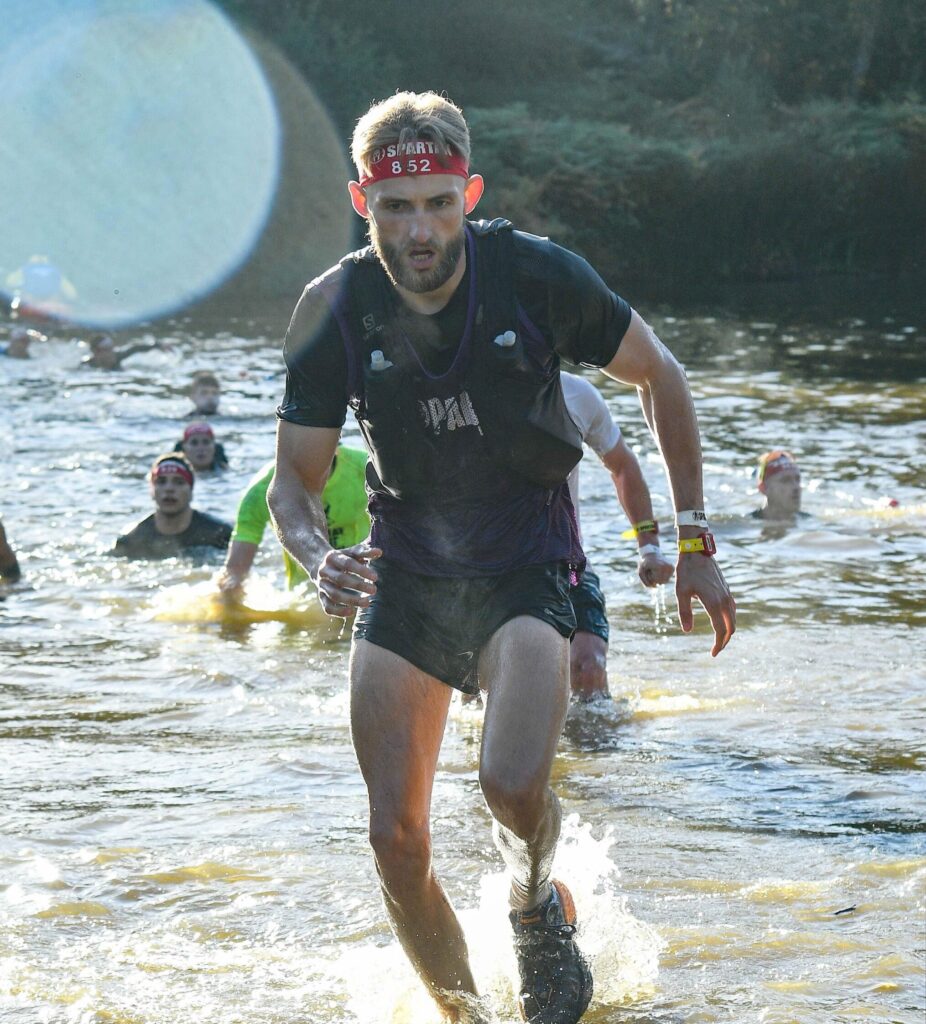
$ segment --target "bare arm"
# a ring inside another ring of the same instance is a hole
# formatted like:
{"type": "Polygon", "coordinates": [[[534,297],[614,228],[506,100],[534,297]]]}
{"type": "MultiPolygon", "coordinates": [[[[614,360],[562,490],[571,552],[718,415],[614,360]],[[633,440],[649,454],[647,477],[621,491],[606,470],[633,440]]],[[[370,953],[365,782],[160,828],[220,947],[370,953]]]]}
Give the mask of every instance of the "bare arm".
{"type": "Polygon", "coordinates": [[[151,351],[157,348],[161,347],[157,341],[153,342],[142,342],[129,345],[122,349],[116,351],[116,366],[121,366],[122,362],[132,356],[141,353],[151,351]]]}
{"type": "MultiPolygon", "coordinates": [[[[636,456],[621,437],[617,444],[602,457],[602,462],[610,472],[618,499],[632,525],[654,519],[649,489],[636,456]]],[[[674,571],[673,565],[661,552],[649,550],[640,554],[638,573],[643,584],[651,587],[669,581],[674,571]]],[[[651,548],[659,545],[658,533],[654,530],[637,532],[637,540],[640,548],[651,548]]]]}
{"type": "Polygon", "coordinates": [[[218,589],[225,593],[231,593],[240,589],[248,575],[253,564],[259,546],[251,542],[236,540],[232,540],[229,547],[223,568],[218,578],[218,589]]]}
{"type": "Polygon", "coordinates": [[[376,573],[367,563],[382,553],[363,544],[337,551],[330,545],[322,496],[329,469],[337,447],[341,431],[331,428],[305,427],[282,420],[278,423],[276,469],[266,498],[279,541],[315,582],[323,608],[328,614],[346,617],[368,604],[375,589],[376,573]]]}
{"type": "MultiPolygon", "coordinates": [[[[644,415],[665,462],[675,510],[703,509],[702,460],[697,419],[684,370],[644,321],[634,312],[627,332],[614,358],[603,371],[615,379],[637,387],[644,415]]],[[[711,654],[715,656],[726,646],[735,629],[735,605],[715,559],[695,553],[678,555],[676,589],[681,626],[687,633],[693,626],[691,599],[696,596],[710,615],[716,638],[711,654]]],[[[680,527],[679,537],[698,536],[700,531],[694,527],[680,527]]]]}

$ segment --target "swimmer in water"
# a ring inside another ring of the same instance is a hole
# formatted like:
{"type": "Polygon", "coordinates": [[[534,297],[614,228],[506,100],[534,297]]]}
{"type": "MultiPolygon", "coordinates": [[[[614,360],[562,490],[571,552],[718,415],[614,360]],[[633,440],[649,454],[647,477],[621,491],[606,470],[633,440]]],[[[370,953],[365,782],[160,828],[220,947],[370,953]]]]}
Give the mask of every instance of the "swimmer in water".
{"type": "Polygon", "coordinates": [[[808,516],[801,511],[801,499],[802,495],[800,470],[792,454],[788,450],[774,449],[759,457],[757,469],[757,489],[765,498],[765,505],[751,513],[752,517],[769,523],[782,524],[794,523],[797,519],[808,516]]]}
{"type": "Polygon", "coordinates": [[[181,440],[175,446],[174,451],[181,451],[189,460],[197,474],[209,473],[227,469],[228,462],[223,445],[216,441],[212,427],[204,421],[190,423],[185,429],[181,440]]]}
{"type": "Polygon", "coordinates": [[[2,522],[0,520],[0,583],[15,583],[21,579],[21,570],[16,555],[8,541],[2,522]]]}
{"type": "Polygon", "coordinates": [[[0,355],[17,359],[30,359],[30,347],[33,342],[47,341],[47,336],[36,329],[17,326],[10,331],[6,347],[0,346],[0,355]]]}
{"type": "MultiPolygon", "coordinates": [[[[339,445],[322,493],[329,541],[334,549],[341,549],[361,543],[369,536],[370,524],[365,483],[367,452],[339,445]]],[[[267,502],[267,491],[274,475],[275,461],[269,461],[253,478],[241,498],[226,560],[217,581],[219,592],[237,601],[271,518],[267,502]]],[[[288,588],[292,588],[309,579],[307,573],[284,549],[283,554],[288,588]]]]}
{"type": "Polygon", "coordinates": [[[190,391],[190,397],[195,407],[186,414],[186,418],[199,418],[218,414],[221,392],[221,387],[218,379],[211,371],[197,371],[193,376],[190,391]]]}
{"type": "Polygon", "coordinates": [[[182,453],[167,453],[156,458],[149,473],[150,492],[155,505],[155,512],[139,523],[116,541],[113,553],[130,559],[162,559],[176,556],[188,549],[209,547],[223,550],[227,548],[232,526],[210,515],[194,510],[191,506],[194,477],[193,467],[182,453]]]}
{"type": "Polygon", "coordinates": [[[170,348],[167,344],[159,340],[137,343],[118,350],[111,335],[102,333],[94,336],[89,340],[90,353],[83,358],[81,365],[89,367],[110,370],[119,369],[124,361],[134,355],[159,349],[170,348]]]}

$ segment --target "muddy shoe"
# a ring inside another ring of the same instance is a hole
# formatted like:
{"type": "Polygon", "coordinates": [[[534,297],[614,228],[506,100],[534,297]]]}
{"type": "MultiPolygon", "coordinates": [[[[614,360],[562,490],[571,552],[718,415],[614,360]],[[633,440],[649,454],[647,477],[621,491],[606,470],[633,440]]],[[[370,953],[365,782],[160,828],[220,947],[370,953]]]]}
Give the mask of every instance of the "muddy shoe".
{"type": "Polygon", "coordinates": [[[530,1024],[576,1024],[584,1013],[592,996],[593,986],[590,968],[575,943],[576,913],[570,892],[562,882],[553,880],[551,896],[544,904],[529,912],[512,911],[509,916],[514,930],[514,939],[521,983],[519,1005],[522,1018],[530,1024]]]}

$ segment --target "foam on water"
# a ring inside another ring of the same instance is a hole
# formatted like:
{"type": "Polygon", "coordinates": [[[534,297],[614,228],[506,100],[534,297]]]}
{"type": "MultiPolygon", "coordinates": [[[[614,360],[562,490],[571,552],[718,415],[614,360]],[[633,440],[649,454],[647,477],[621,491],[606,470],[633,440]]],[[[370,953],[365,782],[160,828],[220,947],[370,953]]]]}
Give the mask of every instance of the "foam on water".
{"type": "MultiPolygon", "coordinates": [[[[653,993],[663,941],[653,928],[634,917],[619,889],[619,872],[611,853],[613,838],[609,830],[597,839],[590,826],[573,813],[565,819],[553,871],[555,876],[566,881],[575,899],[580,928],[579,945],[590,961],[596,985],[590,1013],[597,1006],[617,1006],[653,993]]],[[[360,1024],[434,1024],[440,1017],[396,941],[385,945],[369,944],[353,949],[333,963],[333,971],[351,994],[348,1005],[360,1024]]],[[[487,872],[480,877],[475,907],[456,908],[467,938],[473,974],[484,999],[499,1022],[517,1021],[516,1000],[518,973],[507,914],[508,876],[503,872],[487,872]]]]}
{"type": "Polygon", "coordinates": [[[199,623],[206,624],[215,623],[232,626],[240,626],[265,622],[279,622],[313,631],[320,639],[332,639],[341,635],[345,628],[344,620],[329,617],[322,609],[315,594],[302,591],[283,592],[276,590],[266,581],[255,578],[248,581],[246,596],[242,601],[225,600],[218,592],[214,580],[203,581],[195,584],[179,584],[158,590],[150,602],[149,616],[157,621],[193,624],[199,623]]]}

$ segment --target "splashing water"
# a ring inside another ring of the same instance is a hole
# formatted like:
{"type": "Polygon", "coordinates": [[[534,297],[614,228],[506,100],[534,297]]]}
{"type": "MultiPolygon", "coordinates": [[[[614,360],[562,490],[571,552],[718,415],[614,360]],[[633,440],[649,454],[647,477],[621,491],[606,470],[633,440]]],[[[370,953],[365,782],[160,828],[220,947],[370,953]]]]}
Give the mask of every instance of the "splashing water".
{"type": "MultiPolygon", "coordinates": [[[[555,877],[566,880],[577,904],[580,947],[591,963],[596,988],[591,1008],[624,1004],[653,993],[658,970],[658,958],[664,943],[655,930],[633,916],[618,888],[620,874],[610,852],[614,842],[610,828],[597,840],[590,824],[581,822],[577,813],[564,818],[562,835],[553,868],[555,877]]],[[[351,996],[348,1005],[360,1024],[437,1024],[439,1012],[414,973],[397,941],[384,946],[370,943],[338,958],[333,970],[351,996]]],[[[483,996],[478,1012],[483,1014],[485,1005],[494,1016],[484,1019],[501,1024],[520,1019],[516,1011],[518,975],[507,914],[509,881],[505,872],[487,872],[478,881],[478,906],[457,910],[466,935],[474,977],[483,996]]]]}

